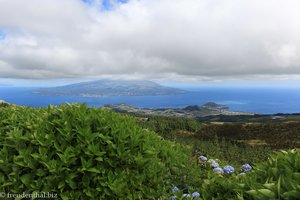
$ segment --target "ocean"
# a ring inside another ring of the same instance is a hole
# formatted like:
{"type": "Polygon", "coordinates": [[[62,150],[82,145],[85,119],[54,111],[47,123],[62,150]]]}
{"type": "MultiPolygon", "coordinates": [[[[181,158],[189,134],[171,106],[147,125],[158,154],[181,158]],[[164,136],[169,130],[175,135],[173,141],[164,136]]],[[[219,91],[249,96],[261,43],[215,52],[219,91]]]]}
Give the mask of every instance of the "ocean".
{"type": "Polygon", "coordinates": [[[141,108],[182,108],[189,105],[200,105],[209,102],[216,102],[216,103],[228,105],[230,110],[253,112],[260,114],[291,113],[300,113],[300,88],[224,88],[210,87],[193,88],[189,93],[177,95],[159,96],[127,96],[105,97],[76,97],[54,96],[45,96],[33,94],[31,92],[34,88],[8,87],[0,87],[0,100],[4,100],[13,104],[36,107],[45,107],[50,104],[55,105],[59,105],[65,103],[73,103],[77,102],[82,103],[86,103],[90,106],[100,107],[107,104],[118,104],[123,103],[141,108]]]}

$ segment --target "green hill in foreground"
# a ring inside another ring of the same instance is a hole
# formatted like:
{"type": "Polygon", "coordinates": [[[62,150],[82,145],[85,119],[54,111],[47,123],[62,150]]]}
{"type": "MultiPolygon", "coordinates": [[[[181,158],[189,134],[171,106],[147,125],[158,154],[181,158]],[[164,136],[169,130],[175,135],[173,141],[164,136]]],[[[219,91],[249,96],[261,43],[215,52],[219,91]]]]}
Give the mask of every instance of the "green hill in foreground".
{"type": "Polygon", "coordinates": [[[60,198],[66,199],[152,199],[165,198],[172,187],[172,181],[176,182],[190,171],[193,166],[189,161],[190,151],[173,142],[166,141],[156,134],[136,126],[132,118],[114,113],[104,109],[89,108],[85,105],[63,105],[59,107],[38,108],[22,107],[4,108],[0,110],[0,191],[15,193],[31,193],[35,191],[52,192],[57,193],[60,198]]]}
{"type": "MultiPolygon", "coordinates": [[[[84,105],[64,105],[57,107],[50,106],[46,108],[14,107],[6,107],[0,108],[0,191],[5,193],[24,193],[28,194],[46,192],[57,194],[58,199],[170,199],[172,195],[174,199],[182,199],[183,193],[191,193],[199,190],[201,199],[299,199],[300,193],[300,150],[283,151],[273,154],[264,162],[252,165],[253,170],[241,175],[241,166],[234,166],[235,171],[227,175],[213,172],[210,161],[197,164],[197,158],[193,158],[189,147],[180,145],[166,140],[153,132],[136,125],[134,118],[124,115],[117,114],[105,109],[91,108],[84,105]],[[178,185],[179,191],[172,193],[172,188],[178,185]]],[[[220,166],[225,168],[229,163],[225,160],[220,161],[215,158],[210,158],[216,160],[220,166]]]]}

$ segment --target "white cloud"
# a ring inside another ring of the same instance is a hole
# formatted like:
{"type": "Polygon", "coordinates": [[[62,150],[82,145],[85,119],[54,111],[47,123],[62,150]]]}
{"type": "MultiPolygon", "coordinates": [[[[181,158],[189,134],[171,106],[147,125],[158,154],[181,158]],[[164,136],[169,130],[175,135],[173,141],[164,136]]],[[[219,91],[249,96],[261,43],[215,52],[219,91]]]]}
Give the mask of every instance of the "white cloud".
{"type": "Polygon", "coordinates": [[[240,79],[246,77],[262,77],[289,76],[293,74],[300,74],[300,26],[298,22],[300,15],[298,11],[300,2],[296,0],[271,0],[267,1],[253,0],[246,0],[242,1],[234,0],[223,1],[219,0],[190,0],[180,1],[162,0],[158,1],[148,0],[133,0],[125,4],[120,4],[110,11],[102,11],[95,4],[93,8],[79,0],[31,0],[27,1],[17,0],[0,0],[0,28],[5,30],[6,36],[4,40],[0,40],[0,77],[42,79],[93,76],[137,76],[143,78],[166,78],[179,77],[205,80],[218,79],[240,79]]]}

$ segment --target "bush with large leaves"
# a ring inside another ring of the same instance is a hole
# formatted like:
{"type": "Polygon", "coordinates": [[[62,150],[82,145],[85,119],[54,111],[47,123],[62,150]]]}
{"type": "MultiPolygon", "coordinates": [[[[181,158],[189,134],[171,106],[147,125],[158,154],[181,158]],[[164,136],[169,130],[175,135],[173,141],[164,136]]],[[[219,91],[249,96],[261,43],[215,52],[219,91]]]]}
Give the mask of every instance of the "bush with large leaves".
{"type": "Polygon", "coordinates": [[[197,167],[189,161],[190,151],[172,142],[166,141],[154,133],[136,126],[134,121],[131,117],[118,115],[107,110],[95,108],[89,108],[85,104],[80,105],[62,105],[58,107],[38,108],[20,107],[6,108],[0,109],[0,191],[15,193],[52,192],[57,193],[60,198],[65,199],[150,199],[167,198],[173,182],[178,182],[189,173],[193,180],[187,178],[183,180],[192,182],[198,179],[192,173],[197,167]]]}
{"type": "Polygon", "coordinates": [[[293,199],[295,200],[300,199],[300,149],[293,149],[288,151],[280,151],[275,153],[269,157],[267,161],[257,164],[255,172],[246,178],[243,185],[242,185],[244,189],[248,190],[246,193],[250,195],[254,199],[293,199]]]}

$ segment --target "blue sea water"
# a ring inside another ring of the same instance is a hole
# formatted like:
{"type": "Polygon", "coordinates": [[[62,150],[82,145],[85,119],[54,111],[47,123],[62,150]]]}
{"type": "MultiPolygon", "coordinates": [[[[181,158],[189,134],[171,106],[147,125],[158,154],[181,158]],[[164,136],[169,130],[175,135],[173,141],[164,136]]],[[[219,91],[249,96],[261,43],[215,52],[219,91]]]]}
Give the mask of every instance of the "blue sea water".
{"type": "Polygon", "coordinates": [[[146,96],[98,97],[75,97],[53,96],[47,96],[37,95],[30,92],[35,88],[0,87],[0,99],[15,104],[36,107],[45,107],[50,104],[57,105],[64,103],[72,103],[77,102],[81,103],[85,102],[90,106],[100,107],[106,104],[116,104],[123,103],[142,108],[181,108],[190,105],[200,105],[207,102],[214,102],[227,105],[233,110],[252,112],[263,114],[286,113],[300,113],[300,88],[220,88],[209,88],[203,87],[194,89],[188,93],[179,95],[159,96],[146,96]]]}

